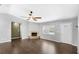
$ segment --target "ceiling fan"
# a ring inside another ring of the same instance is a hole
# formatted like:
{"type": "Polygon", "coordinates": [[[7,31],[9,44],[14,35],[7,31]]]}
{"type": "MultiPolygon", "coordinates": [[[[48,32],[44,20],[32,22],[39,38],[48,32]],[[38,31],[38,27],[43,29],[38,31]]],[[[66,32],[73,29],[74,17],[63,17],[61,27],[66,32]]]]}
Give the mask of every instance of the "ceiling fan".
{"type": "Polygon", "coordinates": [[[38,21],[36,20],[43,18],[39,16],[33,16],[33,11],[30,11],[28,15],[28,16],[27,18],[26,16],[27,20],[31,20],[31,19],[35,21],[38,21]]]}

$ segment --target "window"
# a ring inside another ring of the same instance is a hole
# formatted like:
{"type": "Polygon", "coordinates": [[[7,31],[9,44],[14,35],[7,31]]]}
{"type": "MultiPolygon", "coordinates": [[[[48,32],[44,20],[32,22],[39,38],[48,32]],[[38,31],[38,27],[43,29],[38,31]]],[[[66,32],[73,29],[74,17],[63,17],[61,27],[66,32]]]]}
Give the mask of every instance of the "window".
{"type": "Polygon", "coordinates": [[[54,35],[55,33],[55,26],[53,25],[44,25],[43,28],[43,34],[45,34],[54,35]]]}

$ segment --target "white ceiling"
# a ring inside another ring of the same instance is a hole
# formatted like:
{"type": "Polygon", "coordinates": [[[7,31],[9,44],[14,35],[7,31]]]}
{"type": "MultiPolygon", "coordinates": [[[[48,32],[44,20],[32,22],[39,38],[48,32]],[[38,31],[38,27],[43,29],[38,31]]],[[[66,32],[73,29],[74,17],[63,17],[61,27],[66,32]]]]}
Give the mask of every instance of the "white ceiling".
{"type": "Polygon", "coordinates": [[[8,4],[0,4],[0,13],[9,13],[10,9],[10,5],[8,4]]]}
{"type": "Polygon", "coordinates": [[[75,4],[14,4],[10,5],[10,6],[9,10],[10,9],[9,13],[23,19],[25,18],[23,16],[27,15],[26,16],[28,15],[28,11],[31,10],[35,13],[32,15],[41,16],[42,16],[42,19],[35,22],[37,23],[50,21],[57,20],[61,19],[66,18],[74,17],[79,15],[79,5],[75,4]]]}

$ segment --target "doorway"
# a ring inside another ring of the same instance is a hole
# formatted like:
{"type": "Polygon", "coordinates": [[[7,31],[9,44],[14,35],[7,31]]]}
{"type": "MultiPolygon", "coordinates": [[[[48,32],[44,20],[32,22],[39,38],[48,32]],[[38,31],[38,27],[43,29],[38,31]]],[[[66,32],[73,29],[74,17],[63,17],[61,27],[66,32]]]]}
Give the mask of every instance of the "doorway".
{"type": "Polygon", "coordinates": [[[12,41],[14,39],[20,39],[21,38],[20,27],[20,23],[12,22],[11,23],[11,37],[12,41]]]}

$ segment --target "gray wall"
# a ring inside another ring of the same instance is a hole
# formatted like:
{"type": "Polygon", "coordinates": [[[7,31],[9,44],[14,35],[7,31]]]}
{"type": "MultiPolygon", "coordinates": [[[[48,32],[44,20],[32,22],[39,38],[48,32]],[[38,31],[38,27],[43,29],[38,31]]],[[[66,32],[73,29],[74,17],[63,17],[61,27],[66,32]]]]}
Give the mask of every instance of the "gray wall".
{"type": "Polygon", "coordinates": [[[77,17],[65,19],[55,21],[43,23],[35,23],[27,22],[24,20],[8,14],[0,14],[0,43],[11,41],[11,22],[16,22],[21,23],[21,33],[22,39],[28,38],[28,37],[30,34],[30,32],[35,31],[39,33],[39,35],[41,38],[53,41],[61,42],[60,35],[60,24],[65,23],[69,23],[69,22],[73,24],[72,27],[73,27],[72,30],[73,34],[72,35],[73,40],[72,38],[72,43],[73,45],[77,45],[77,36],[78,28],[77,30],[76,26],[78,23],[77,24],[78,19],[77,21],[78,18],[77,17]],[[54,36],[45,34],[43,34],[42,29],[42,27],[45,25],[55,25],[55,32],[56,34],[54,36]]]}
{"type": "Polygon", "coordinates": [[[58,28],[59,30],[59,24],[58,24],[55,22],[47,22],[49,23],[44,23],[40,24],[40,32],[41,38],[54,41],[59,41],[60,36],[59,36],[58,32],[59,32],[58,28]],[[44,28],[42,27],[47,25],[50,25],[55,26],[55,35],[43,34],[42,28],[44,28]]]}
{"type": "Polygon", "coordinates": [[[79,52],[79,15],[78,18],[78,45],[77,43],[78,49],[78,54],[79,52]]]}
{"type": "Polygon", "coordinates": [[[9,14],[2,13],[1,15],[0,13],[0,43],[11,41],[11,22],[16,22],[21,24],[21,35],[22,39],[24,39],[28,38],[28,37],[31,33],[32,32],[38,32],[38,35],[40,35],[40,28],[38,23],[34,23],[25,21],[26,20],[21,19],[9,14]]]}
{"type": "Polygon", "coordinates": [[[21,23],[21,33],[22,39],[27,38],[28,34],[27,36],[28,32],[27,34],[28,30],[27,28],[28,24],[26,21],[25,21],[14,16],[7,14],[0,14],[0,43],[11,41],[11,22],[16,22],[21,23]]]}
{"type": "MultiPolygon", "coordinates": [[[[78,29],[76,27],[78,19],[77,17],[72,17],[74,18],[69,18],[55,21],[43,23],[40,24],[40,28],[41,28],[40,30],[41,38],[53,41],[61,42],[60,35],[60,24],[65,23],[72,23],[72,36],[73,40],[72,38],[72,44],[77,46],[77,35],[78,29]],[[55,35],[51,35],[43,34],[42,29],[43,26],[46,25],[48,25],[49,24],[53,25],[51,26],[55,25],[55,32],[56,34],[55,35]]],[[[63,43],[64,43],[64,42],[63,41],[63,43]]],[[[69,42],[69,44],[70,44],[70,43],[69,42]]]]}
{"type": "Polygon", "coordinates": [[[38,37],[40,34],[40,27],[38,23],[29,22],[28,25],[28,31],[29,29],[28,33],[29,35],[28,36],[32,35],[31,34],[31,32],[38,32],[38,37]]]}

